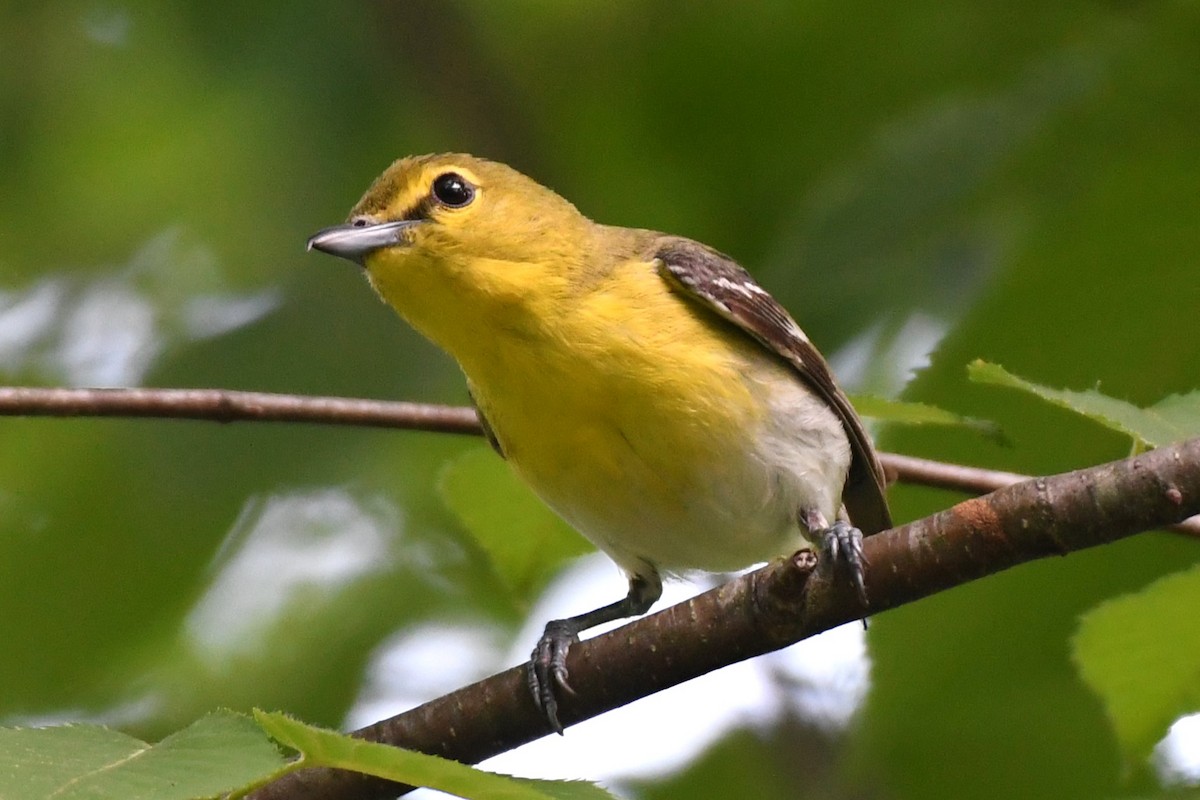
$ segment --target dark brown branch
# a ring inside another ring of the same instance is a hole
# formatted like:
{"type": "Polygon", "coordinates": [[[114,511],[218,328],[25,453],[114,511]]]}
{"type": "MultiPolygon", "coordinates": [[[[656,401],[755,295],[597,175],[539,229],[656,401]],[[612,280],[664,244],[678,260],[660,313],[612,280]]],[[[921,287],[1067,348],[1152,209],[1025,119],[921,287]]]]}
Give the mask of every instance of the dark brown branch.
{"type": "MultiPolygon", "coordinates": [[[[1200,439],[1193,439],[1133,458],[1062,475],[1026,481],[962,503],[930,517],[867,538],[867,587],[871,613],[877,613],[1031,560],[1087,548],[1181,520],[1200,511],[1200,439]]],[[[845,581],[830,581],[806,550],[704,594],[574,647],[568,665],[577,696],[565,698],[560,719],[569,726],[721,667],[783,647],[862,616],[855,594],[845,581]]],[[[356,732],[363,737],[473,763],[549,734],[548,726],[529,699],[522,665],[356,732]]],[[[295,773],[252,794],[255,800],[362,800],[394,796],[405,788],[355,773],[312,768],[295,773]]]]}
{"type": "MultiPolygon", "coordinates": [[[[900,482],[979,494],[990,492],[1032,479],[1032,476],[935,461],[901,454],[881,453],[880,458],[889,475],[895,475],[900,482]]],[[[1166,527],[1173,531],[1200,538],[1200,515],[1166,527]]]]}

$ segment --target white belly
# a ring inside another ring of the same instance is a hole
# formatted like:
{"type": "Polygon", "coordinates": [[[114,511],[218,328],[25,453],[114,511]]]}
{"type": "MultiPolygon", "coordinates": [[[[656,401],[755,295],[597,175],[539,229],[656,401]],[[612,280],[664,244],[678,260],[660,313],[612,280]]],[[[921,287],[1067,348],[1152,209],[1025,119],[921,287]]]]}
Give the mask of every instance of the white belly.
{"type": "Polygon", "coordinates": [[[755,424],[738,431],[716,460],[687,473],[685,489],[680,490],[676,479],[667,489],[663,475],[678,475],[680,463],[668,461],[675,455],[629,442],[629,457],[622,462],[620,480],[594,482],[585,496],[571,497],[569,492],[544,492],[531,480],[543,499],[629,573],[644,572],[647,565],[664,572],[735,570],[790,553],[802,546],[805,532],[797,522],[801,509],[814,508],[832,522],[841,506],[840,496],[850,461],[849,441],[836,414],[804,387],[788,368],[766,357],[743,379],[767,410],[755,424]],[[611,497],[597,497],[597,491],[610,491],[611,497]]]}

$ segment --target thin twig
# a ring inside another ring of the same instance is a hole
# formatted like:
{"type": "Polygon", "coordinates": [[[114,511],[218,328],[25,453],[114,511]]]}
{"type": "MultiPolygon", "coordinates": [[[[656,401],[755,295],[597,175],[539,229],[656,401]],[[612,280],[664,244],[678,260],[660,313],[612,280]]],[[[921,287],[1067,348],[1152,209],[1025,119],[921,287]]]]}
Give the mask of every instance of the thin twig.
{"type": "Polygon", "coordinates": [[[897,477],[900,481],[934,487],[982,494],[1028,480],[1031,476],[1015,473],[942,462],[902,454],[882,453],[880,457],[886,472],[897,477]]]}
{"type": "Polygon", "coordinates": [[[310,397],[282,394],[214,389],[130,389],[0,387],[0,415],[23,416],[152,418],[197,420],[229,423],[242,421],[307,423],[407,429],[468,434],[481,434],[477,416],[472,408],[392,401],[383,401],[330,397],[310,397]]]}
{"type": "MultiPolygon", "coordinates": [[[[470,408],[406,402],[324,397],[214,389],[117,389],[0,387],[0,416],[111,417],[199,420],[226,423],[243,421],[304,423],[415,430],[475,435],[483,434],[475,411],[470,408]]],[[[880,453],[886,472],[900,482],[981,494],[1030,479],[1025,475],[935,461],[901,454],[880,453]]],[[[1200,517],[1171,527],[1176,531],[1200,538],[1200,517]]]]}

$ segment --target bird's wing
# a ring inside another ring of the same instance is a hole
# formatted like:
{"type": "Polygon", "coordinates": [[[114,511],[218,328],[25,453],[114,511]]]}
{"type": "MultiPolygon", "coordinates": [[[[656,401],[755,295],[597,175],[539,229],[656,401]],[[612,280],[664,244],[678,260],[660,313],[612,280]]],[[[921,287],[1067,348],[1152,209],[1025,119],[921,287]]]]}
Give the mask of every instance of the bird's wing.
{"type": "Polygon", "coordinates": [[[852,461],[843,494],[843,501],[853,523],[868,535],[892,527],[885,494],[886,481],[883,470],[861,421],[846,396],[836,384],[827,363],[785,309],[767,292],[755,282],[749,273],[729,257],[692,240],[664,236],[656,241],[652,253],[661,274],[673,288],[731,322],[791,365],[802,380],[838,414],[852,447],[852,461]]]}
{"type": "Polygon", "coordinates": [[[507,460],[507,456],[489,420],[480,406],[475,396],[475,390],[468,379],[468,393],[471,403],[475,410],[481,429],[486,440],[496,453],[503,459],[507,460]]]}

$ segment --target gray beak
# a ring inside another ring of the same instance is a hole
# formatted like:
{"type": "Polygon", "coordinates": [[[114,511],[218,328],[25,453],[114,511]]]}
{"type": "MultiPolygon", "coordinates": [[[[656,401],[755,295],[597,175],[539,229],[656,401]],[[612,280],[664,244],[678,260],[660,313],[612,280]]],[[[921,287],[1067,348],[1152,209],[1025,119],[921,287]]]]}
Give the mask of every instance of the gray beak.
{"type": "Polygon", "coordinates": [[[422,223],[423,220],[403,220],[379,223],[374,223],[360,219],[353,222],[332,226],[319,231],[307,240],[307,250],[315,249],[356,263],[363,266],[365,256],[374,250],[404,244],[406,230],[422,223]]]}

